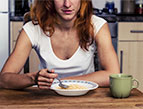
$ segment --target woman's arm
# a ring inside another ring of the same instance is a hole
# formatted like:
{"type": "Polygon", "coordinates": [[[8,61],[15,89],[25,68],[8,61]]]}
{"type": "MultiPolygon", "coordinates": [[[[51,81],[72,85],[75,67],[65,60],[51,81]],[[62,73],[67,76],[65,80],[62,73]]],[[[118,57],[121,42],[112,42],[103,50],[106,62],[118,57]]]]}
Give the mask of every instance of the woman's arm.
{"type": "Polygon", "coordinates": [[[89,74],[80,76],[72,77],[64,78],[67,79],[75,79],[86,80],[95,82],[99,84],[99,86],[109,86],[109,75],[113,73],[118,73],[120,72],[119,68],[119,64],[117,56],[112,44],[111,36],[109,30],[108,24],[104,24],[103,26],[97,34],[95,38],[96,43],[97,45],[98,55],[100,62],[100,63],[102,67],[104,69],[96,72],[93,72],[89,74]]]}
{"type": "Polygon", "coordinates": [[[27,35],[23,29],[22,32],[20,34],[18,39],[14,50],[6,62],[1,72],[0,73],[0,88],[15,89],[20,89],[25,88],[29,86],[31,86],[37,83],[40,89],[49,89],[50,85],[52,84],[53,78],[57,77],[57,75],[55,74],[51,74],[47,73],[47,70],[49,69],[43,69],[38,72],[34,72],[23,74],[19,74],[19,73],[23,67],[29,55],[32,48],[31,42],[30,41],[27,35]],[[35,77],[37,80],[36,81],[35,83],[35,77]],[[38,77],[37,78],[36,77],[38,73],[38,77]]]}
{"type": "Polygon", "coordinates": [[[18,74],[20,72],[24,65],[29,55],[32,48],[32,46],[29,39],[24,30],[22,30],[17,40],[16,46],[15,47],[12,53],[6,62],[1,72],[0,73],[0,87],[5,88],[20,88],[29,86],[34,84],[34,81],[32,81],[32,75],[30,74],[22,74],[24,75],[18,74]]]}

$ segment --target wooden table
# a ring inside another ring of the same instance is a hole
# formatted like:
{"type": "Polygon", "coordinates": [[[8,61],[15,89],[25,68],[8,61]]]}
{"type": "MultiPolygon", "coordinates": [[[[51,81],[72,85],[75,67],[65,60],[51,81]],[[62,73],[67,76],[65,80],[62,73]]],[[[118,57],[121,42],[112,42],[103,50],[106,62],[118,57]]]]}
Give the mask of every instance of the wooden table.
{"type": "Polygon", "coordinates": [[[143,109],[143,93],[142,93],[136,89],[133,89],[131,93],[130,97],[122,99],[113,98],[110,94],[110,92],[109,88],[98,88],[95,90],[91,91],[85,95],[77,97],[71,97],[61,96],[52,91],[38,90],[40,89],[32,87],[22,90],[10,90],[0,89],[0,109],[39,109],[43,108],[48,109],[104,109],[102,108],[111,109],[143,109]]]}

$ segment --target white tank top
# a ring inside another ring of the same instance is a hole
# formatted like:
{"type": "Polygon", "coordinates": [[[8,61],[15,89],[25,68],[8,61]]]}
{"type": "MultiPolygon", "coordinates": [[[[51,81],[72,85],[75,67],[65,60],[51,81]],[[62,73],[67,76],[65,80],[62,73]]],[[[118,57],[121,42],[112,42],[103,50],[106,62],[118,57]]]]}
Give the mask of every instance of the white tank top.
{"type": "MultiPolygon", "coordinates": [[[[46,36],[43,32],[39,25],[32,25],[34,24],[30,21],[31,22],[26,23],[23,27],[24,30],[28,36],[32,44],[32,46],[35,50],[37,53],[39,57],[40,61],[39,69],[48,68],[49,70],[54,69],[56,74],[57,73],[58,73],[60,78],[64,78],[65,77],[82,75],[94,72],[94,53],[96,48],[95,47],[95,43],[94,43],[89,47],[89,51],[85,51],[79,46],[75,53],[74,53],[72,57],[66,60],[63,60],[57,57],[54,53],[52,48],[51,43],[50,37],[46,36]]],[[[106,22],[105,20],[101,18],[94,15],[92,17],[92,21],[94,28],[94,32],[96,36],[97,33],[106,22]]]]}

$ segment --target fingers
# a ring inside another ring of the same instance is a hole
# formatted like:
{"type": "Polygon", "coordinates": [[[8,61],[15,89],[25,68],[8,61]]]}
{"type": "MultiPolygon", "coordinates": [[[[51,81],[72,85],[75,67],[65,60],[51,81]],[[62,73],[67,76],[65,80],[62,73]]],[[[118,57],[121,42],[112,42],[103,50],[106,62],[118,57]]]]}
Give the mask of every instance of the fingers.
{"type": "Polygon", "coordinates": [[[49,71],[48,69],[44,69],[40,70],[37,74],[37,84],[40,89],[49,89],[51,87],[52,83],[54,80],[58,75],[54,73],[54,70],[49,71]]]}
{"type": "Polygon", "coordinates": [[[56,78],[57,76],[58,75],[53,73],[55,72],[51,71],[50,71],[46,69],[42,69],[39,73],[39,77],[40,76],[47,78],[56,78]]]}

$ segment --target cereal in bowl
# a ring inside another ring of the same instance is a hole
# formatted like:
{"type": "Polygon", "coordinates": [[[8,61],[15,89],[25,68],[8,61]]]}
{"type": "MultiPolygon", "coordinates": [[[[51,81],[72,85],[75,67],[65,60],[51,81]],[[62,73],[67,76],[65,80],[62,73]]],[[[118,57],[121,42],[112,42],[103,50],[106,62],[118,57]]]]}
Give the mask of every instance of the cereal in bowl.
{"type": "MultiPolygon", "coordinates": [[[[73,89],[71,90],[78,89],[87,89],[87,87],[77,84],[70,84],[68,88],[65,89],[69,90],[73,89]]],[[[63,88],[58,86],[57,89],[63,89],[63,88]]]]}

